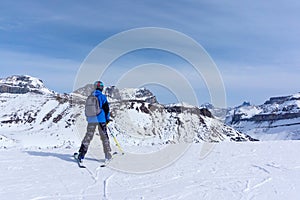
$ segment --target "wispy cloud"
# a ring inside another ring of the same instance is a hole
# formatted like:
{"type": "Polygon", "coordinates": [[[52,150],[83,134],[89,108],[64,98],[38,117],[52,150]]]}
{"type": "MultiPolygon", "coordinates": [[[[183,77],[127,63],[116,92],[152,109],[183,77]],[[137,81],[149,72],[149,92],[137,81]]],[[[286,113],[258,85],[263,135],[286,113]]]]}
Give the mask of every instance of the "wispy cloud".
{"type": "Polygon", "coordinates": [[[43,80],[46,86],[50,89],[55,90],[59,92],[71,92],[73,88],[73,85],[76,73],[80,65],[80,63],[72,60],[56,58],[49,57],[42,55],[37,55],[18,52],[14,52],[2,50],[0,50],[0,57],[4,59],[0,59],[1,73],[1,78],[6,77],[12,75],[20,75],[24,74],[34,76],[39,78],[43,80]]]}
{"type": "MultiPolygon", "coordinates": [[[[212,0],[198,1],[194,0],[162,1],[138,1],[134,0],[124,1],[107,1],[75,2],[70,0],[62,1],[43,1],[30,0],[26,1],[0,1],[0,34],[1,76],[18,73],[32,74],[51,81],[51,76],[63,74],[70,76],[61,83],[53,85],[54,89],[68,91],[71,85],[68,80],[74,78],[77,71],[73,66],[79,66],[81,62],[96,45],[116,33],[133,28],[148,26],[155,26],[169,28],[185,33],[204,46],[222,72],[229,95],[230,101],[234,103],[250,96],[257,100],[262,98],[263,94],[291,92],[298,89],[299,82],[295,78],[295,71],[300,68],[299,63],[300,29],[299,25],[300,13],[300,2],[295,0],[265,2],[259,1],[218,1],[212,0]],[[251,92],[244,92],[245,88],[251,92]]],[[[158,57],[156,62],[164,64],[172,64],[173,60],[165,61],[163,57],[158,57]]],[[[142,63],[133,61],[132,65],[142,63]]],[[[150,61],[145,58],[142,62],[150,61]]]]}
{"type": "Polygon", "coordinates": [[[298,77],[300,73],[300,67],[292,67],[288,69],[279,65],[278,66],[270,65],[253,66],[239,63],[238,65],[232,63],[229,65],[225,65],[221,71],[225,85],[226,89],[227,96],[231,106],[239,104],[244,101],[249,101],[255,104],[261,104],[267,99],[272,96],[290,95],[299,92],[300,79],[298,77]]]}

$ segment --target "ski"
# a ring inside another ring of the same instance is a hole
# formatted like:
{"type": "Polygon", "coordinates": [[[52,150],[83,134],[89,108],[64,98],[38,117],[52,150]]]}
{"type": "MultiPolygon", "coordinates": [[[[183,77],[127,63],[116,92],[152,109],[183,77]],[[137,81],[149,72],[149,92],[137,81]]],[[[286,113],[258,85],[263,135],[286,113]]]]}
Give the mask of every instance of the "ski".
{"type": "MultiPolygon", "coordinates": [[[[106,159],[103,164],[100,165],[100,167],[107,167],[112,159],[117,155],[124,155],[124,153],[120,154],[119,154],[116,152],[115,151],[112,155],[112,158],[110,159],[106,159]]],[[[74,158],[78,165],[78,167],[82,168],[86,168],[87,167],[83,165],[78,159],[78,153],[74,153],[74,158]]]]}
{"type": "MultiPolygon", "coordinates": [[[[112,158],[108,159],[109,160],[106,159],[104,163],[101,165],[99,166],[102,167],[107,167],[108,166],[110,162],[115,156],[116,154],[117,156],[118,152],[114,152],[112,155],[112,158]]],[[[121,154],[124,155],[124,153],[121,154]]]]}
{"type": "Polygon", "coordinates": [[[100,165],[101,168],[106,167],[107,167],[113,158],[110,159],[106,160],[105,161],[102,165],[100,165]]]}
{"type": "Polygon", "coordinates": [[[78,159],[78,153],[74,153],[74,158],[76,161],[78,165],[78,167],[82,168],[86,168],[78,159]]]}

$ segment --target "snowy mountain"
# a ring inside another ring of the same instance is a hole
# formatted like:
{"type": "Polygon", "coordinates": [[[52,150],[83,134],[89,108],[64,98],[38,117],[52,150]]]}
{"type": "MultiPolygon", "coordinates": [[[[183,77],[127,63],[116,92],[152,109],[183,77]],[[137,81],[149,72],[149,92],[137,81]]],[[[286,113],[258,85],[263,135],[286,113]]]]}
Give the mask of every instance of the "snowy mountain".
{"type": "Polygon", "coordinates": [[[42,94],[53,94],[54,92],[45,87],[42,80],[32,77],[25,75],[19,76],[15,75],[15,76],[8,77],[4,79],[0,79],[0,93],[22,94],[29,93],[29,92],[33,93],[42,94]]]}
{"type": "MultiPolygon", "coordinates": [[[[1,133],[3,138],[7,138],[10,147],[12,141],[17,145],[21,143],[24,147],[35,146],[44,147],[77,146],[85,133],[86,123],[83,111],[86,95],[90,93],[89,89],[90,85],[80,89],[71,94],[59,94],[47,89],[39,79],[27,76],[15,76],[0,80],[2,89],[0,95],[1,108],[0,121],[1,133]]],[[[215,142],[227,140],[230,141],[247,141],[253,139],[216,120],[207,109],[183,105],[171,105],[167,106],[159,104],[156,100],[155,96],[148,90],[144,88],[138,89],[124,89],[120,90],[114,87],[109,87],[104,89],[108,97],[110,104],[113,122],[109,126],[109,131],[113,133],[124,145],[128,144],[147,145],[162,143],[197,142],[204,141],[215,142]]]]}
{"type": "Polygon", "coordinates": [[[293,95],[276,97],[272,97],[263,104],[256,106],[246,102],[236,108],[230,109],[227,115],[226,119],[226,123],[230,125],[236,129],[252,136],[261,140],[267,140],[290,139],[300,139],[300,93],[298,93],[293,95]]]}
{"type": "MultiPolygon", "coordinates": [[[[214,116],[205,108],[199,108],[185,104],[181,104],[163,105],[158,103],[155,96],[148,90],[144,88],[132,88],[118,89],[113,86],[111,87],[105,88],[104,92],[107,96],[110,103],[111,111],[114,121],[110,129],[111,131],[116,132],[116,135],[121,135],[126,138],[125,143],[136,143],[138,142],[129,135],[137,135],[145,137],[141,142],[144,143],[165,143],[192,142],[198,142],[202,141],[215,142],[226,140],[239,141],[246,141],[253,138],[244,135],[225,125],[220,121],[214,118],[214,116]]],[[[78,93],[87,96],[92,90],[90,84],[74,92],[74,94],[78,93]]]]}

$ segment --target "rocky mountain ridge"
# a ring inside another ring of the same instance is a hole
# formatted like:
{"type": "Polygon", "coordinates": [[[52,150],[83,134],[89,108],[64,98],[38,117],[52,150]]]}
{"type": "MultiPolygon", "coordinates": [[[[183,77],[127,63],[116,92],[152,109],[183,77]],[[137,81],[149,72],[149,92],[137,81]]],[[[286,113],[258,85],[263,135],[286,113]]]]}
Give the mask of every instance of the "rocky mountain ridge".
{"type": "MultiPolygon", "coordinates": [[[[203,141],[212,142],[217,142],[226,140],[231,141],[247,141],[252,140],[252,138],[236,131],[232,128],[215,119],[208,109],[182,105],[178,104],[166,106],[158,103],[154,95],[148,90],[144,88],[138,89],[124,89],[120,90],[114,87],[109,87],[104,91],[107,95],[110,102],[111,112],[113,121],[109,126],[109,131],[115,135],[121,143],[131,145],[145,145],[169,143],[188,142],[199,142],[203,141]]],[[[22,82],[22,88],[30,88],[29,92],[25,93],[10,93],[6,90],[2,90],[0,94],[1,109],[0,120],[1,134],[5,137],[15,141],[23,140],[27,140],[29,146],[33,141],[38,140],[39,145],[51,146],[78,145],[82,137],[86,130],[86,120],[83,112],[86,95],[83,91],[87,91],[89,86],[71,94],[60,94],[53,92],[39,84],[34,87],[30,86],[35,78],[22,76],[18,77],[15,76],[10,87],[19,87],[18,80],[22,82]]],[[[1,85],[10,85],[1,79],[1,85]]]]}

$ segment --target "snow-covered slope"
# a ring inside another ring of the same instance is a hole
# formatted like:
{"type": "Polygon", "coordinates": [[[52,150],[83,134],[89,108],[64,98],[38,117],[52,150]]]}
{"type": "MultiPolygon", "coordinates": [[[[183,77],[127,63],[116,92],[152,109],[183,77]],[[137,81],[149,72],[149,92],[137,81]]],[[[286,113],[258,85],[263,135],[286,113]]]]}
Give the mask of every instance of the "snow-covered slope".
{"type": "Polygon", "coordinates": [[[120,134],[127,138],[123,141],[127,143],[128,141],[138,143],[138,142],[157,143],[169,143],[192,142],[198,142],[202,141],[213,142],[217,142],[226,140],[231,141],[245,141],[253,139],[236,131],[232,128],[215,119],[207,109],[188,106],[172,105],[165,106],[158,104],[152,104],[142,101],[131,100],[129,101],[124,101],[116,102],[111,104],[112,112],[114,119],[113,127],[109,129],[116,133],[117,137],[120,134]],[[137,141],[133,138],[142,138],[137,141]]]}
{"type": "Polygon", "coordinates": [[[217,144],[211,153],[204,159],[200,157],[200,151],[202,144],[193,144],[189,150],[178,160],[173,164],[153,173],[137,174],[125,173],[109,168],[99,168],[101,157],[93,157],[89,152],[85,161],[86,169],[80,169],[72,158],[72,153],[78,149],[61,148],[55,149],[35,149],[19,150],[14,148],[10,149],[0,149],[0,170],[1,174],[0,183],[0,199],[22,200],[26,199],[37,200],[97,200],[101,199],[106,200],[142,199],[153,200],[161,199],[166,200],[196,200],[200,199],[215,200],[231,200],[252,199],[256,200],[277,199],[295,200],[299,199],[300,181],[300,159],[299,155],[300,147],[300,141],[269,141],[267,142],[246,142],[240,143],[226,142],[217,144]]]}
{"type": "Polygon", "coordinates": [[[33,93],[30,92],[25,94],[12,94],[4,93],[0,94],[0,107],[1,111],[0,116],[0,121],[1,133],[7,137],[25,146],[36,146],[45,147],[50,146],[50,147],[70,144],[74,144],[74,125],[76,118],[71,109],[71,105],[66,96],[61,96],[57,94],[54,95],[48,94],[49,95],[33,93]]]}
{"type": "Polygon", "coordinates": [[[290,139],[300,139],[300,93],[288,96],[277,97],[273,97],[268,100],[264,104],[256,106],[245,103],[240,106],[230,110],[228,114],[226,119],[226,123],[229,124],[239,131],[241,131],[261,140],[267,140],[290,139]]]}

